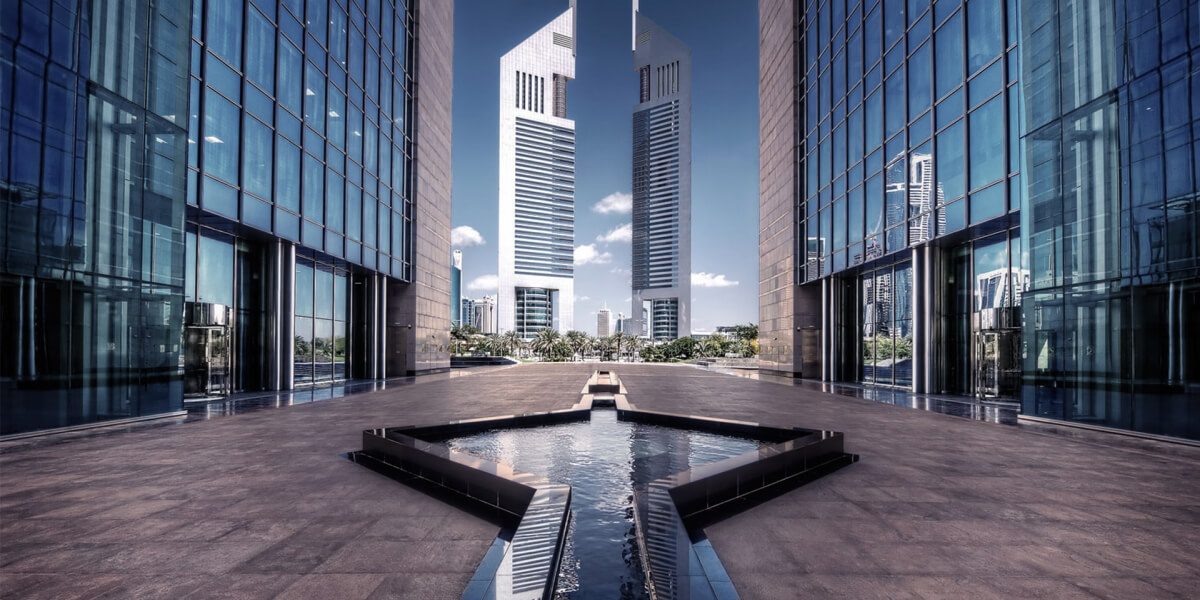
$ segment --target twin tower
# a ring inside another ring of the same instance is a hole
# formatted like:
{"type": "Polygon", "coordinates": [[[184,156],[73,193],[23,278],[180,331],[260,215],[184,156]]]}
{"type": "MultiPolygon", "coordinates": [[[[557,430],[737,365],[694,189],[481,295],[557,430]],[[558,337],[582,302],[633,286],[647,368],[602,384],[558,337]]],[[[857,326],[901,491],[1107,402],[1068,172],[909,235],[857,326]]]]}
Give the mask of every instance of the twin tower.
{"type": "MultiPolygon", "coordinates": [[[[516,331],[522,338],[532,338],[540,329],[551,328],[563,333],[574,328],[575,175],[576,171],[575,122],[567,116],[567,82],[575,78],[576,8],[574,0],[566,11],[503,56],[500,63],[498,332],[516,331]]],[[[691,49],[639,13],[635,0],[633,10],[633,66],[637,74],[638,100],[632,111],[632,228],[631,333],[643,332],[654,339],[670,339],[690,335],[691,276],[691,49]]]]}

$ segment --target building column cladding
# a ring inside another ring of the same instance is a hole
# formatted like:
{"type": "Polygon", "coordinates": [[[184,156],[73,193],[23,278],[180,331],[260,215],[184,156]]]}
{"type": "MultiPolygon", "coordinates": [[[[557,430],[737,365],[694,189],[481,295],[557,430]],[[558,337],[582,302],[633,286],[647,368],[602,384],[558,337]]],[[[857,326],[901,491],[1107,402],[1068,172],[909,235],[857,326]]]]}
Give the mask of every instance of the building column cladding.
{"type": "MultiPolygon", "coordinates": [[[[796,174],[797,114],[796,102],[797,86],[796,64],[795,3],[788,0],[759,0],[759,98],[760,174],[759,261],[759,366],[764,371],[803,376],[803,358],[797,351],[799,314],[807,315],[805,327],[820,327],[820,289],[799,295],[795,284],[796,214],[798,182],[796,174]]],[[[806,375],[819,378],[820,372],[806,375]]]]}
{"type": "Polygon", "coordinates": [[[390,283],[388,329],[397,331],[389,334],[389,343],[398,343],[402,338],[407,347],[402,374],[393,365],[388,368],[388,376],[434,372],[449,369],[450,289],[450,272],[446,259],[450,254],[451,192],[451,154],[453,74],[453,2],[422,0],[417,4],[417,95],[415,155],[416,173],[416,192],[413,207],[413,270],[411,284],[390,283]]]}

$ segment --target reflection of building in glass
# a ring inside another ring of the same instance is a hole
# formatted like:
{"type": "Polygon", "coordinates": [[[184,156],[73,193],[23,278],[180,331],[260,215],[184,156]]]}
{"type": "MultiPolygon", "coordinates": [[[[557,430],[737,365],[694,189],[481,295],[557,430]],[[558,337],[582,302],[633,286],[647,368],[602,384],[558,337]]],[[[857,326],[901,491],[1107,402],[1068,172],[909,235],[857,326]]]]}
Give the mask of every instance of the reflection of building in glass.
{"type": "Polygon", "coordinates": [[[1028,270],[1017,268],[1002,268],[976,274],[974,292],[977,311],[987,308],[1002,308],[1016,306],[1020,306],[1023,292],[1029,285],[1029,274],[1028,270]]]}
{"type": "Polygon", "coordinates": [[[0,79],[20,85],[0,85],[0,152],[7,167],[0,172],[0,326],[17,334],[10,351],[0,352],[0,434],[174,413],[182,409],[184,394],[206,397],[239,391],[284,390],[313,382],[405,375],[448,368],[449,283],[445,275],[449,241],[450,126],[452,3],[384,4],[367,20],[360,4],[310,0],[299,14],[293,1],[187,3],[134,0],[122,4],[6,2],[0,47],[20,49],[0,61],[0,79]]]}
{"type": "Polygon", "coordinates": [[[568,9],[504,55],[500,60],[499,247],[498,332],[516,331],[528,340],[538,328],[555,326],[562,333],[573,328],[575,125],[567,116],[567,84],[575,75],[575,1],[571,1],[568,9]],[[527,295],[535,290],[540,301],[527,295]],[[527,308],[537,314],[521,314],[527,308]],[[551,301],[551,294],[564,301],[551,301]]]}
{"type": "Polygon", "coordinates": [[[1018,163],[1008,149],[1017,147],[1007,120],[1017,118],[1016,71],[1007,71],[1016,48],[1008,36],[1009,17],[1002,2],[987,0],[925,4],[886,3],[840,12],[835,3],[822,16],[780,0],[760,2],[760,56],[776,57],[760,64],[760,286],[760,365],[766,370],[829,380],[864,381],[927,392],[970,393],[972,306],[960,310],[954,302],[971,296],[974,282],[972,248],[1003,239],[1005,268],[1011,268],[1007,246],[1016,234],[1018,163]],[[943,365],[965,355],[964,378],[943,365]],[[929,29],[908,25],[928,21],[929,29]],[[884,57],[900,57],[886,65],[884,57]]]}

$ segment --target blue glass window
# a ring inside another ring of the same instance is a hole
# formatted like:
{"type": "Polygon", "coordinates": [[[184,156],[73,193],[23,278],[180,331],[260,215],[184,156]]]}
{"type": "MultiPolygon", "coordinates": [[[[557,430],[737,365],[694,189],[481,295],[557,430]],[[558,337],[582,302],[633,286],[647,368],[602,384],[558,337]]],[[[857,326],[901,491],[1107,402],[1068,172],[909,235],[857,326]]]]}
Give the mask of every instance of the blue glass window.
{"type": "Polygon", "coordinates": [[[276,191],[275,200],[278,206],[284,207],[295,213],[299,213],[300,148],[281,137],[277,137],[276,154],[276,191]]]}
{"type": "Polygon", "coordinates": [[[308,32],[312,35],[324,46],[326,38],[326,29],[328,21],[327,13],[328,9],[328,0],[307,0],[307,12],[305,20],[308,32]]]}
{"type": "Polygon", "coordinates": [[[234,248],[232,243],[221,239],[216,239],[202,234],[199,238],[199,259],[197,263],[197,300],[201,302],[221,304],[228,306],[233,306],[233,287],[232,275],[234,271],[234,248]]]}
{"type": "Polygon", "coordinates": [[[254,8],[247,8],[246,48],[247,60],[245,71],[246,77],[268,93],[274,95],[275,35],[275,29],[267,19],[254,8]]]}
{"type": "Polygon", "coordinates": [[[1000,0],[973,0],[967,4],[967,20],[968,72],[973,73],[987,64],[1003,50],[1004,38],[1005,34],[1003,24],[1004,13],[1000,0]]]}
{"type": "Polygon", "coordinates": [[[908,117],[911,121],[930,107],[932,103],[931,94],[932,85],[931,78],[930,44],[926,43],[912,55],[908,63],[908,103],[908,117]]]}
{"type": "Polygon", "coordinates": [[[319,133],[324,133],[325,117],[325,98],[326,84],[324,76],[318,68],[310,62],[305,61],[306,73],[306,81],[304,89],[304,122],[312,127],[319,133]]]}
{"type": "Polygon", "coordinates": [[[880,41],[881,29],[880,7],[877,5],[866,18],[863,30],[864,52],[864,65],[869,66],[874,64],[881,56],[881,45],[880,41]]]}
{"type": "Polygon", "coordinates": [[[907,25],[904,14],[904,0],[883,0],[884,22],[884,48],[890,48],[897,40],[901,39],[907,25]]]}
{"type": "Polygon", "coordinates": [[[277,97],[280,104],[295,114],[300,114],[302,106],[301,102],[303,86],[303,60],[300,51],[281,36],[279,40],[278,83],[277,97]]]}
{"type": "Polygon", "coordinates": [[[346,96],[334,86],[331,83],[328,87],[328,123],[327,138],[335,147],[342,149],[345,143],[346,103],[346,96]]]}
{"type": "Polygon", "coordinates": [[[1005,173],[1004,147],[1006,139],[1004,132],[1004,119],[1005,107],[1003,103],[1003,96],[999,96],[970,113],[970,150],[969,157],[970,187],[975,189],[1003,177],[1005,173]]]}
{"type": "Polygon", "coordinates": [[[244,116],[245,124],[244,137],[243,160],[245,179],[243,187],[246,191],[262,198],[271,198],[272,167],[274,163],[272,150],[273,132],[268,127],[252,117],[244,116]]]}
{"type": "Polygon", "coordinates": [[[883,129],[882,92],[876,91],[867,98],[865,106],[866,132],[866,149],[869,152],[882,143],[883,137],[883,129]]]}
{"type": "Polygon", "coordinates": [[[865,205],[866,231],[868,236],[874,235],[883,231],[883,205],[884,191],[882,175],[877,174],[868,180],[865,191],[866,199],[865,205]]]}
{"type": "Polygon", "coordinates": [[[964,194],[964,160],[963,137],[963,122],[959,121],[939,134],[938,133],[935,166],[938,183],[942,188],[945,200],[950,201],[964,194]]]}
{"type": "Polygon", "coordinates": [[[885,85],[886,132],[885,138],[890,139],[892,135],[902,130],[907,122],[904,103],[905,95],[905,68],[902,66],[886,80],[885,85]]]}
{"type": "Polygon", "coordinates": [[[207,42],[208,48],[219,55],[236,68],[241,69],[242,12],[244,4],[241,0],[207,0],[207,42]]]}
{"type": "Polygon", "coordinates": [[[934,58],[935,62],[935,75],[936,97],[940,99],[963,81],[963,48],[961,22],[961,11],[946,22],[935,34],[936,49],[934,58]]]}
{"type": "Polygon", "coordinates": [[[319,161],[308,153],[303,153],[303,216],[317,223],[324,223],[324,180],[325,168],[319,161]]]}
{"type": "Polygon", "coordinates": [[[351,240],[361,241],[362,223],[362,193],[361,189],[353,185],[346,186],[346,199],[345,203],[346,221],[346,234],[351,240]]]}
{"type": "Polygon", "coordinates": [[[326,172],[326,197],[325,201],[326,209],[325,221],[326,227],[339,232],[343,232],[344,198],[344,178],[331,170],[326,172]]]}
{"type": "Polygon", "coordinates": [[[346,69],[347,53],[348,25],[347,16],[343,8],[335,4],[331,8],[329,23],[329,46],[330,57],[338,63],[342,69],[346,69]]]}
{"type": "Polygon", "coordinates": [[[851,190],[847,197],[847,208],[848,212],[847,227],[848,241],[852,244],[862,240],[864,232],[864,220],[865,210],[863,194],[864,186],[860,186],[851,190]]]}
{"type": "Polygon", "coordinates": [[[240,112],[237,107],[210,88],[205,94],[204,117],[203,159],[205,172],[233,184],[238,184],[238,157],[239,141],[238,128],[240,112]]]}

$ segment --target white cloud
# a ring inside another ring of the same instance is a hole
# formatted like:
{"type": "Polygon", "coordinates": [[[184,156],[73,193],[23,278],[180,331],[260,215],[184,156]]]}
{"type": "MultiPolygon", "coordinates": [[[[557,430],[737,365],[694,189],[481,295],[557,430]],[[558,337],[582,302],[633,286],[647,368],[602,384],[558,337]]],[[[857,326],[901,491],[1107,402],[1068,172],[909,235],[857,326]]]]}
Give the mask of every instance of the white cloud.
{"type": "Polygon", "coordinates": [[[481,245],[485,243],[484,239],[478,231],[472,227],[464,225],[452,229],[451,234],[452,247],[467,247],[475,245],[481,245]]]}
{"type": "Polygon", "coordinates": [[[614,243],[615,242],[631,242],[632,236],[632,227],[631,223],[626,223],[611,230],[607,233],[596,237],[598,242],[614,243]]]}
{"type": "Polygon", "coordinates": [[[598,251],[595,244],[588,244],[575,247],[574,252],[574,265],[579,266],[589,264],[606,264],[612,261],[612,257],[611,253],[598,251]]]}
{"type": "Polygon", "coordinates": [[[497,275],[491,274],[477,277],[468,283],[467,289],[473,291],[492,291],[498,289],[498,280],[497,275]]]}
{"type": "Polygon", "coordinates": [[[623,274],[627,275],[631,273],[631,271],[622,267],[613,267],[610,272],[614,274],[623,274]]]}
{"type": "Polygon", "coordinates": [[[575,296],[574,299],[575,302],[580,302],[590,300],[590,296],[575,296]]]}
{"type": "Polygon", "coordinates": [[[593,206],[593,211],[602,214],[629,214],[632,210],[632,194],[621,192],[615,192],[606,196],[593,206]]]}
{"type": "Polygon", "coordinates": [[[691,273],[691,284],[696,287],[715,288],[737,286],[740,282],[727,280],[723,274],[714,274],[703,272],[691,273]]]}

